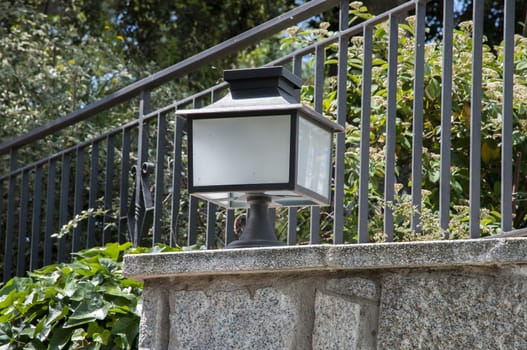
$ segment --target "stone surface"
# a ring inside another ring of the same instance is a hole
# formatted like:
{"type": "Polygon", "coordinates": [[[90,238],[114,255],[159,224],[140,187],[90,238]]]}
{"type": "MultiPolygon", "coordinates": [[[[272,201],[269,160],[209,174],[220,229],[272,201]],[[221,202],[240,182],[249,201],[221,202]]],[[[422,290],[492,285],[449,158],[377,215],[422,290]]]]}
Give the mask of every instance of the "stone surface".
{"type": "Polygon", "coordinates": [[[287,349],[527,349],[527,238],[482,240],[323,246],[307,246],[126,256],[124,270],[128,276],[144,280],[143,308],[140,329],[140,349],[287,349]]]}
{"type": "Polygon", "coordinates": [[[250,273],[321,271],[367,269],[443,267],[470,265],[479,266],[502,265],[527,263],[527,238],[504,238],[457,241],[446,241],[340,245],[325,245],[264,248],[254,248],[150,254],[127,255],[124,259],[123,272],[129,277],[142,280],[174,275],[185,276],[250,273]]]}
{"type": "Polygon", "coordinates": [[[348,278],[332,279],[327,281],[326,287],[329,291],[333,291],[339,293],[344,294],[355,297],[368,299],[373,300],[377,300],[378,298],[377,286],[376,286],[375,282],[370,279],[363,278],[359,277],[351,277],[353,278],[348,278]]]}
{"type": "Polygon", "coordinates": [[[279,290],[272,288],[261,288],[253,292],[247,289],[241,289],[215,292],[211,290],[203,291],[178,291],[171,294],[170,321],[170,336],[169,349],[292,349],[291,344],[294,338],[294,329],[297,317],[291,299],[279,290]]]}
{"type": "Polygon", "coordinates": [[[386,277],[383,283],[379,330],[378,349],[527,349],[527,277],[503,271],[487,271],[479,269],[470,271],[449,271],[415,272],[407,274],[392,273],[386,277]]]}
{"type": "Polygon", "coordinates": [[[338,296],[325,294],[317,291],[315,302],[315,319],[313,333],[313,341],[312,350],[326,349],[330,350],[335,349],[344,349],[351,350],[358,349],[357,347],[360,313],[360,305],[338,296]]]}
{"type": "Polygon", "coordinates": [[[168,317],[168,299],[166,291],[162,288],[151,287],[147,281],[143,293],[142,312],[139,329],[139,348],[155,350],[167,349],[169,328],[166,325],[166,321],[168,317]]]}

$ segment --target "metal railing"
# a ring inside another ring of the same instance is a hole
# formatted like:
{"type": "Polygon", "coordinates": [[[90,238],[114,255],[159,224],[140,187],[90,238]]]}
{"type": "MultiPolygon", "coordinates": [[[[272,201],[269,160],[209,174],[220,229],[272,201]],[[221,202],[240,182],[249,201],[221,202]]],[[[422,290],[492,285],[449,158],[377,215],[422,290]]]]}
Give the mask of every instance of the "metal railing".
{"type": "MultiPolygon", "coordinates": [[[[317,244],[323,242],[339,244],[351,241],[369,242],[371,234],[368,224],[377,213],[371,212],[371,124],[374,57],[373,45],[385,45],[387,74],[384,129],[385,145],[382,220],[386,241],[394,240],[394,205],[397,199],[396,153],[399,117],[397,108],[398,55],[401,25],[406,23],[403,16],[415,14],[413,81],[413,104],[409,118],[412,124],[411,185],[411,229],[416,235],[421,232],[423,135],[425,90],[426,1],[411,1],[350,27],[349,1],[314,0],[234,38],[124,88],[95,103],[0,145],[0,155],[8,156],[10,169],[0,176],[0,242],[2,246],[3,280],[47,264],[66,260],[68,253],[107,242],[132,240],[134,244],[155,244],[220,246],[234,240],[245,212],[218,209],[213,203],[204,203],[186,192],[185,122],[175,117],[175,111],[180,108],[204,106],[226,93],[227,85],[222,83],[157,109],[151,107],[151,90],[183,78],[199,68],[229,55],[332,9],[339,7],[338,29],[330,37],[305,44],[265,65],[285,65],[312,86],[312,104],[318,112],[328,112],[342,126],[349,124],[350,40],[354,37],[362,37],[362,60],[360,70],[360,121],[355,124],[360,130],[360,140],[349,141],[350,132],[337,134],[334,164],[334,203],[329,211],[314,207],[272,211],[272,215],[281,226],[279,236],[290,244],[298,244],[298,232],[309,226],[309,233],[302,243],[317,244]],[[116,106],[136,103],[139,99],[138,119],[39,160],[24,164],[16,157],[22,149],[29,150],[39,141],[69,127],[85,121],[116,106]],[[345,203],[345,197],[350,188],[346,157],[358,157],[358,201],[354,204],[345,203]],[[375,29],[387,24],[387,43],[373,36],[375,29]],[[324,106],[328,93],[336,96],[332,107],[324,106]],[[51,237],[65,227],[72,232],[59,238],[51,237]],[[350,228],[346,219],[355,214],[357,225],[350,228]],[[90,211],[98,207],[104,212],[90,211]]],[[[445,0],[442,35],[441,108],[440,132],[441,136],[438,226],[448,236],[451,219],[451,138],[453,74],[453,0],[445,0]]],[[[505,0],[501,158],[501,233],[521,236],[522,230],[513,230],[513,193],[512,134],[514,55],[514,5],[505,0]]],[[[481,125],[482,27],[482,1],[474,1],[470,125],[481,125]]],[[[480,237],[481,127],[470,129],[470,238],[480,237]]]]}

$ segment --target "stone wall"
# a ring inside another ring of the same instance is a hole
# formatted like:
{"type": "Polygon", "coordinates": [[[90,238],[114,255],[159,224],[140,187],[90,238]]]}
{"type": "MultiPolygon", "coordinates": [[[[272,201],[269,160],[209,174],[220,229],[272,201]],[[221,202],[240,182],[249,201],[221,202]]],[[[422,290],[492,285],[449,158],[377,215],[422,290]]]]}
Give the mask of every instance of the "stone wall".
{"type": "Polygon", "coordinates": [[[447,241],[422,243],[308,246],[137,255],[125,257],[125,274],[145,281],[141,326],[140,347],[144,349],[527,349],[527,239],[513,238],[464,241],[447,241]]]}

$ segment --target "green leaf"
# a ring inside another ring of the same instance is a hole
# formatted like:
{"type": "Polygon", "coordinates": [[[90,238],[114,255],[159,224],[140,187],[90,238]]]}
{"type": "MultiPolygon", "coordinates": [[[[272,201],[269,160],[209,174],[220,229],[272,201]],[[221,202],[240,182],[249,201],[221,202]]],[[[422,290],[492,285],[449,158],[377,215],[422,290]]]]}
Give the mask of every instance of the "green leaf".
{"type": "Polygon", "coordinates": [[[83,328],[78,328],[74,330],[71,336],[71,341],[76,342],[80,342],[84,341],[87,333],[85,332],[83,328]]]}
{"type": "Polygon", "coordinates": [[[431,100],[436,100],[440,97],[441,91],[440,83],[438,79],[434,77],[434,78],[430,79],[429,83],[428,84],[425,88],[425,93],[427,97],[431,100]]]}
{"type": "Polygon", "coordinates": [[[70,340],[74,330],[73,328],[65,328],[60,327],[53,329],[53,331],[50,339],[49,348],[52,349],[62,349],[67,345],[70,340]]]}
{"type": "MultiPolygon", "coordinates": [[[[139,329],[139,318],[118,318],[114,324],[111,330],[112,334],[120,337],[124,340],[131,340],[135,339],[138,335],[139,329]]],[[[129,344],[128,342],[125,344],[129,344]]]]}
{"type": "Polygon", "coordinates": [[[24,346],[23,349],[41,350],[45,350],[47,349],[46,345],[37,339],[33,339],[32,341],[24,346]]]}
{"type": "Polygon", "coordinates": [[[84,324],[98,320],[103,320],[106,316],[110,307],[109,305],[103,305],[100,300],[94,299],[96,300],[86,300],[80,304],[78,308],[72,314],[64,325],[65,328],[78,326],[84,324]]]}

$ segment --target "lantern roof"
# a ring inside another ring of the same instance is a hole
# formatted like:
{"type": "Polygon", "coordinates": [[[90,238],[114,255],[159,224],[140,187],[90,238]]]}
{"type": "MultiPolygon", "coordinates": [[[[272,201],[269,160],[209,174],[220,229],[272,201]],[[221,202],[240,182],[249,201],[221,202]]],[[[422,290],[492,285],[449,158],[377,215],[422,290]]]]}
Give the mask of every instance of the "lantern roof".
{"type": "Polygon", "coordinates": [[[286,112],[299,111],[314,122],[326,128],[336,132],[341,132],[345,129],[311,108],[299,102],[302,80],[284,67],[271,67],[230,70],[224,71],[224,80],[229,83],[230,93],[219,100],[205,107],[197,109],[184,109],[176,111],[180,117],[216,116],[249,113],[286,112]]]}

